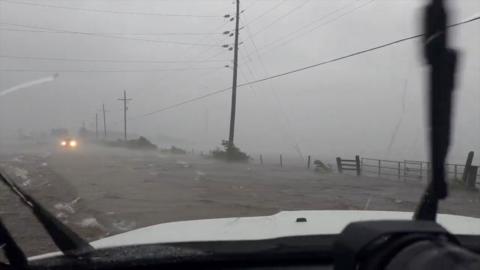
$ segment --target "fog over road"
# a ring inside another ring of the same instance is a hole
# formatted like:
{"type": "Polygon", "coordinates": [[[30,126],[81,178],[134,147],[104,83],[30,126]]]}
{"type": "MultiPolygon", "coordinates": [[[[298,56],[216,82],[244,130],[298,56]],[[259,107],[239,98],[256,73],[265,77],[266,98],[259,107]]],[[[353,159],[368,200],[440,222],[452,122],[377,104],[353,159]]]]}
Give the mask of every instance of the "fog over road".
{"type": "MultiPolygon", "coordinates": [[[[406,182],[396,180],[320,173],[302,167],[270,165],[225,163],[191,154],[183,155],[167,155],[158,151],[146,152],[101,147],[92,145],[84,145],[74,151],[63,151],[51,146],[39,146],[34,150],[12,152],[1,157],[0,167],[21,186],[83,237],[91,240],[149,225],[182,220],[228,217],[270,215],[285,210],[355,209],[413,211],[425,185],[412,179],[406,182]]],[[[29,227],[28,235],[18,227],[32,222],[30,214],[5,187],[0,186],[2,217],[32,254],[50,250],[53,246],[38,245],[47,237],[40,231],[29,227]]],[[[441,204],[441,212],[446,213],[480,217],[480,206],[478,193],[455,189],[447,201],[441,204]]]]}

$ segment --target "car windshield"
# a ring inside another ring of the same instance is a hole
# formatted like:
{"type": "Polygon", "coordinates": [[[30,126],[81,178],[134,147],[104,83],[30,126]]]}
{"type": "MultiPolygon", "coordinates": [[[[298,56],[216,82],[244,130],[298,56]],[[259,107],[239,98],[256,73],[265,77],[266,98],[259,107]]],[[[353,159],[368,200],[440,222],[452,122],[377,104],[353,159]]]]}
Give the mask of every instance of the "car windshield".
{"type": "MultiPolygon", "coordinates": [[[[411,218],[432,173],[429,155],[428,94],[429,67],[423,55],[422,22],[423,9],[427,1],[346,0],[328,1],[300,0],[197,0],[167,1],[85,0],[0,0],[0,172],[81,237],[100,246],[108,246],[109,237],[120,234],[123,244],[147,240],[161,242],[260,239],[292,235],[337,233],[350,221],[372,218],[411,218]],[[143,238],[134,230],[157,224],[143,232],[143,238]]],[[[457,233],[480,234],[472,227],[480,216],[480,205],[477,181],[480,148],[479,71],[480,48],[479,23],[480,2],[476,0],[447,1],[449,45],[459,51],[452,115],[451,141],[445,169],[450,192],[439,208],[447,227],[457,233]]],[[[3,184],[0,188],[0,217],[27,254],[34,255],[56,250],[50,238],[28,208],[3,184]]]]}

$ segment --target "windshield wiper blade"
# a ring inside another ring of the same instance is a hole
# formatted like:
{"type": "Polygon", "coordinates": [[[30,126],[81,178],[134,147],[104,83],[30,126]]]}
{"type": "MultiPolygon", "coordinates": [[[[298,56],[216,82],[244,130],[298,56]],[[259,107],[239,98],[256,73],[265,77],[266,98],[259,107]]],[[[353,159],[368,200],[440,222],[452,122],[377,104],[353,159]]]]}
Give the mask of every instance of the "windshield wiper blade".
{"type": "Polygon", "coordinates": [[[8,260],[11,266],[18,268],[24,268],[27,264],[27,260],[25,255],[19,247],[3,223],[2,219],[0,217],[0,246],[3,248],[5,256],[8,260]]]}
{"type": "Polygon", "coordinates": [[[457,65],[457,52],[448,47],[447,14],[443,0],[431,0],[430,4],[426,6],[424,18],[424,34],[423,38],[424,48],[424,55],[427,62],[430,66],[429,88],[429,114],[430,136],[430,153],[432,173],[432,177],[414,215],[414,219],[421,220],[435,220],[438,208],[438,201],[447,197],[448,193],[444,166],[449,146],[450,140],[452,97],[455,85],[455,72],[457,65]]]}
{"type": "Polygon", "coordinates": [[[84,252],[88,252],[94,250],[92,246],[55,217],[32,197],[26,193],[13,182],[9,180],[0,173],[0,180],[16,194],[25,205],[32,210],[33,214],[43,226],[57,247],[66,255],[72,255],[74,256],[84,252]]]}

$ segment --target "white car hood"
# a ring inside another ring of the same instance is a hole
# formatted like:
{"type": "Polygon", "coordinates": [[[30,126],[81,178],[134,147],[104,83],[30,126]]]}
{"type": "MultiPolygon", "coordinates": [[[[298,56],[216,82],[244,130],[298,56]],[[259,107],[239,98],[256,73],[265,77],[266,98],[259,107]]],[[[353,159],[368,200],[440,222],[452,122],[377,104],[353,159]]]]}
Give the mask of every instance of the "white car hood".
{"type": "MultiPolygon", "coordinates": [[[[95,248],[106,248],[119,246],[162,243],[206,241],[248,240],[269,239],[290,236],[327,234],[339,234],[347,224],[354,221],[377,220],[406,220],[412,218],[413,213],[409,212],[341,210],[337,211],[324,211],[310,210],[308,211],[283,211],[270,216],[227,218],[223,218],[165,223],[142,228],[119,234],[95,241],[90,244],[95,248]],[[297,222],[296,218],[306,218],[307,222],[297,222]]],[[[437,219],[438,223],[454,234],[467,234],[480,235],[480,219],[476,218],[444,214],[438,214],[437,219]]],[[[51,253],[29,258],[34,259],[46,257],[60,253],[51,253]]]]}

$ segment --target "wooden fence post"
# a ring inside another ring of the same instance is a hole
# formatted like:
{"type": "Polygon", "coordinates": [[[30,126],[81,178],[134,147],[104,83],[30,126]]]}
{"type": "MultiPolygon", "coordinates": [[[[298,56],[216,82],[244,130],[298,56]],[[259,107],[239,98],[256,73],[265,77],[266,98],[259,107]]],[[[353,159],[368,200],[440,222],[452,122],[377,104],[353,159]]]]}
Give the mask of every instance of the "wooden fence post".
{"type": "Polygon", "coordinates": [[[454,180],[457,180],[458,166],[458,164],[454,164],[454,180]]]}
{"type": "Polygon", "coordinates": [[[307,168],[310,169],[311,163],[311,157],[309,154],[307,161],[307,168]]]}
{"type": "Polygon", "coordinates": [[[283,158],[281,153],[280,156],[280,167],[283,168],[283,158]]]}
{"type": "Polygon", "coordinates": [[[401,175],[401,162],[398,162],[398,178],[400,181],[401,175]]]}
{"type": "Polygon", "coordinates": [[[356,166],[357,176],[360,176],[361,174],[360,158],[357,154],[355,157],[356,162],[356,166]]]}
{"type": "Polygon", "coordinates": [[[431,176],[431,163],[429,162],[427,162],[427,180],[430,180],[431,176]]]}
{"type": "Polygon", "coordinates": [[[379,158],[378,163],[378,177],[382,176],[381,175],[381,161],[379,158]]]}
{"type": "Polygon", "coordinates": [[[423,180],[423,163],[424,162],[420,161],[420,179],[423,180]]]}
{"type": "Polygon", "coordinates": [[[463,174],[462,178],[462,182],[466,183],[469,171],[470,168],[473,160],[474,152],[472,151],[471,150],[468,154],[466,163],[465,165],[463,174]]]}
{"type": "Polygon", "coordinates": [[[470,166],[468,173],[467,183],[467,188],[471,190],[473,190],[475,189],[477,173],[478,171],[478,166],[470,166]]]}
{"type": "Polygon", "coordinates": [[[340,173],[342,173],[342,168],[341,159],[342,158],[338,157],[336,159],[338,171],[340,173]]]}

